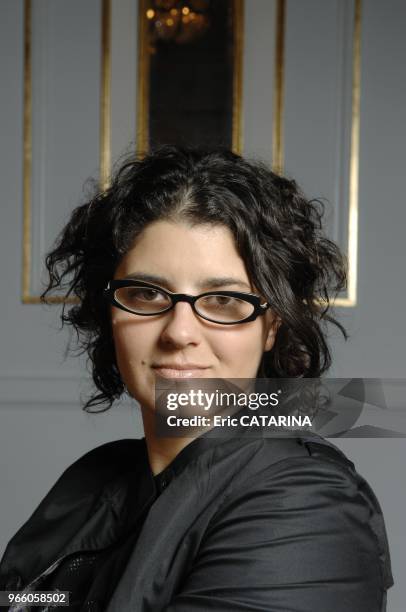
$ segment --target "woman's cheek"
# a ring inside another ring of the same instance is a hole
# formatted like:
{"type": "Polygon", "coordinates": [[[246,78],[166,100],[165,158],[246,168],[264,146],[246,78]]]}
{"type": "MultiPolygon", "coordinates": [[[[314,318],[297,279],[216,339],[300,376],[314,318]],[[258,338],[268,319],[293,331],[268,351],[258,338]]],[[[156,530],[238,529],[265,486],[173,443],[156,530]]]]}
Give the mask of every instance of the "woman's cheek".
{"type": "Polygon", "coordinates": [[[217,353],[220,360],[227,368],[229,372],[227,376],[237,378],[250,377],[255,378],[263,352],[262,342],[263,342],[260,330],[248,330],[253,332],[245,335],[240,332],[232,335],[228,335],[217,347],[217,353]]]}

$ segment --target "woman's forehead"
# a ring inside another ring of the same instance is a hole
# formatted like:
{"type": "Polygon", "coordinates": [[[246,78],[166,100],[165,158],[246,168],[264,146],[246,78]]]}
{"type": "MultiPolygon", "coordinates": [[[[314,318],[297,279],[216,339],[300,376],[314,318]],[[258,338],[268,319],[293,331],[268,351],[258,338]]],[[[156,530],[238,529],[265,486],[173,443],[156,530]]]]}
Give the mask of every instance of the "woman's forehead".
{"type": "Polygon", "coordinates": [[[127,265],[148,262],[171,266],[193,265],[197,268],[203,268],[207,269],[212,267],[219,270],[230,267],[230,273],[234,269],[244,268],[244,263],[235,245],[234,237],[228,228],[220,225],[189,225],[185,223],[177,223],[169,221],[157,221],[147,226],[138,236],[122,260],[122,264],[127,265]]]}
{"type": "Polygon", "coordinates": [[[192,225],[167,221],[157,221],[147,226],[137,238],[118,266],[115,277],[126,278],[135,278],[159,284],[163,281],[188,280],[193,279],[196,288],[202,288],[207,286],[240,285],[241,290],[249,290],[251,286],[245,264],[237,250],[233,235],[229,229],[220,225],[192,225]]]}

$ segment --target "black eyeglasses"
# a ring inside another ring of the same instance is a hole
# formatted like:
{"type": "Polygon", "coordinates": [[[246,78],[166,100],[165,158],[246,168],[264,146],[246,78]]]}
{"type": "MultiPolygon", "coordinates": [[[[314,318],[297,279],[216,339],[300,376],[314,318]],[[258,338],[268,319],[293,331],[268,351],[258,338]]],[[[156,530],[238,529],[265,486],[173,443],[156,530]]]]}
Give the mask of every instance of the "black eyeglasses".
{"type": "Polygon", "coordinates": [[[254,294],[231,291],[211,291],[195,296],[170,292],[158,286],[143,281],[131,280],[111,280],[104,290],[104,294],[111,304],[125,311],[142,316],[152,316],[161,314],[170,310],[180,301],[189,303],[196,314],[206,320],[225,325],[251,322],[264,313],[269,307],[268,303],[261,303],[261,298],[254,294]]]}

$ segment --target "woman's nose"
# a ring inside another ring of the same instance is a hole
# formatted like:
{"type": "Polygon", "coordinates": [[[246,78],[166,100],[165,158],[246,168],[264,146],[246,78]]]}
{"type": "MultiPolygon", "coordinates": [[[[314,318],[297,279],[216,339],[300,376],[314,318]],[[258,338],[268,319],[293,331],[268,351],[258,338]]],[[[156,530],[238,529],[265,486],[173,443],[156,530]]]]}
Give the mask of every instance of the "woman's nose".
{"type": "Polygon", "coordinates": [[[188,344],[197,344],[200,342],[202,333],[202,325],[200,317],[194,312],[191,305],[185,302],[179,302],[165,315],[166,319],[161,334],[161,339],[166,343],[170,343],[177,346],[184,346],[188,344]]]}

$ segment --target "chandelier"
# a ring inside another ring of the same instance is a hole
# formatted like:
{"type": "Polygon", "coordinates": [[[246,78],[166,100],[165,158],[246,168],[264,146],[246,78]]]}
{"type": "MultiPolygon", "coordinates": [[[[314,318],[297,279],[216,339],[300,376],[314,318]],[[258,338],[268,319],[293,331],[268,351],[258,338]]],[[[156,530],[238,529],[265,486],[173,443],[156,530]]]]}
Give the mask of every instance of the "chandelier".
{"type": "Polygon", "coordinates": [[[151,0],[146,11],[146,16],[150,26],[150,33],[153,40],[161,39],[159,40],[172,41],[181,44],[186,44],[199,38],[207,31],[209,24],[209,14],[210,0],[151,0]]]}

